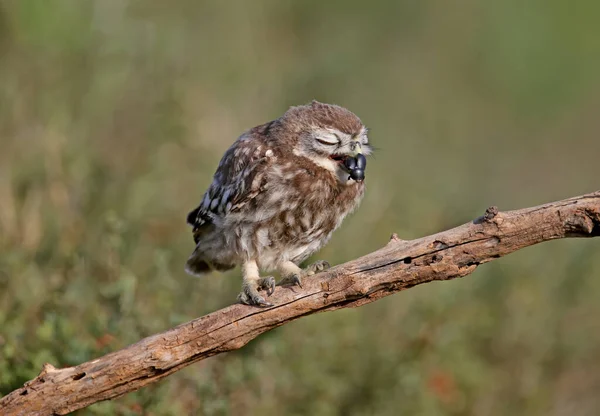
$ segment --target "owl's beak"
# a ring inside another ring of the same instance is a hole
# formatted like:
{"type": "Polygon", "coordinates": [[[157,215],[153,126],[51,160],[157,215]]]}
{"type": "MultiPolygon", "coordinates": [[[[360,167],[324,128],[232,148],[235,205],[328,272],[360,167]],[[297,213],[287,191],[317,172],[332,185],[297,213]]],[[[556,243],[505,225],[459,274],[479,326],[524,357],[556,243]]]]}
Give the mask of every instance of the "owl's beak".
{"type": "Polygon", "coordinates": [[[351,155],[354,157],[355,157],[360,154],[362,154],[362,147],[360,142],[356,141],[355,141],[351,143],[351,151],[352,151],[351,155]]]}

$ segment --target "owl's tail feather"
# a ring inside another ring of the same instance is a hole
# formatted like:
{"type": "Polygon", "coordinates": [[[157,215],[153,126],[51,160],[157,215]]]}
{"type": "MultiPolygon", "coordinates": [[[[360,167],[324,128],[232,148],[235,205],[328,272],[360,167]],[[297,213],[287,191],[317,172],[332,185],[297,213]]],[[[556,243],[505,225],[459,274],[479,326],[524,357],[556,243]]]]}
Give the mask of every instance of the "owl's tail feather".
{"type": "Polygon", "coordinates": [[[185,271],[191,275],[200,276],[207,273],[211,271],[209,264],[205,261],[197,257],[193,256],[187,260],[185,267],[185,271]]]}
{"type": "Polygon", "coordinates": [[[201,276],[214,270],[223,272],[231,269],[235,267],[234,265],[225,264],[210,262],[202,258],[195,252],[194,252],[187,261],[185,267],[185,271],[190,274],[197,276],[201,276]]]}

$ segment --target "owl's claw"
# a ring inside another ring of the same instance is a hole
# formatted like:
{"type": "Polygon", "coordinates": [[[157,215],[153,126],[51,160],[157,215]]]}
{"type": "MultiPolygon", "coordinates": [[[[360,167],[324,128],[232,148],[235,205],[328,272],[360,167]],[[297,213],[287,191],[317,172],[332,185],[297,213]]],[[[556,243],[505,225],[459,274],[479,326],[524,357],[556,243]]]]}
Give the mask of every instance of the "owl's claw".
{"type": "Polygon", "coordinates": [[[331,267],[327,261],[321,260],[310,265],[303,269],[301,274],[293,273],[283,277],[277,284],[279,286],[298,286],[302,289],[302,277],[310,276],[326,270],[331,267]]]}
{"type": "Polygon", "coordinates": [[[267,296],[271,296],[274,292],[276,287],[275,278],[271,276],[267,276],[269,277],[261,278],[259,281],[258,287],[262,290],[266,290],[267,296]]]}
{"type": "MultiPolygon", "coordinates": [[[[275,305],[265,300],[258,292],[258,290],[253,287],[249,284],[243,284],[242,292],[238,295],[237,300],[242,303],[250,306],[267,307],[271,307],[275,305]]],[[[266,290],[268,297],[274,292],[275,286],[275,279],[270,276],[260,279],[258,282],[258,289],[266,290]]]]}
{"type": "Polygon", "coordinates": [[[305,268],[304,271],[306,275],[313,275],[328,269],[332,266],[326,261],[324,260],[320,260],[313,263],[305,268]]]}
{"type": "Polygon", "coordinates": [[[299,275],[294,273],[286,276],[281,279],[277,284],[277,286],[298,286],[302,289],[301,279],[299,275]]]}

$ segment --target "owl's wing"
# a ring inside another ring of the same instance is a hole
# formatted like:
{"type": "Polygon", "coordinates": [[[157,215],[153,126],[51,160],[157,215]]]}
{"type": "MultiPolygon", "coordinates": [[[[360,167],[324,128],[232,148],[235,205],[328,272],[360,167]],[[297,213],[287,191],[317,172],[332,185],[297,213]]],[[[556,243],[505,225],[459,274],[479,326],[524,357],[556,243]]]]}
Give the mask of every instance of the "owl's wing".
{"type": "Polygon", "coordinates": [[[226,152],[220,162],[209,188],[206,192],[199,206],[188,214],[187,222],[194,227],[194,234],[198,235],[202,228],[213,223],[217,217],[223,217],[227,214],[241,210],[260,193],[265,184],[265,173],[270,158],[274,152],[270,150],[255,137],[248,135],[239,138],[226,152]]]}

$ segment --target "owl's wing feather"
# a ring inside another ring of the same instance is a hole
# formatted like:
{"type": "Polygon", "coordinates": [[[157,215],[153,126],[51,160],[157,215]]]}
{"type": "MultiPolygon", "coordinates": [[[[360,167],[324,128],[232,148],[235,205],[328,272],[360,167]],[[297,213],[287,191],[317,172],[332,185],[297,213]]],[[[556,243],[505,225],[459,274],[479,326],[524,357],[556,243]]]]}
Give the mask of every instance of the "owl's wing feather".
{"type": "Polygon", "coordinates": [[[267,148],[256,136],[244,135],[239,138],[226,152],[220,162],[212,181],[199,206],[188,214],[187,222],[194,227],[194,234],[202,232],[202,228],[212,224],[217,217],[223,217],[227,214],[241,210],[261,192],[265,182],[265,171],[268,164],[268,158],[267,148]]]}

